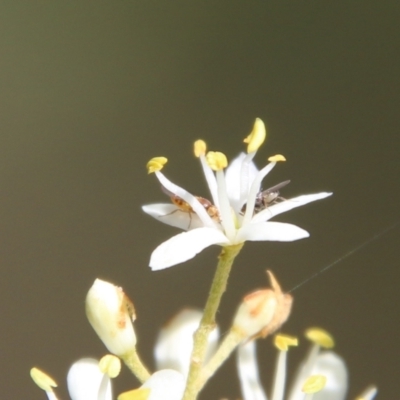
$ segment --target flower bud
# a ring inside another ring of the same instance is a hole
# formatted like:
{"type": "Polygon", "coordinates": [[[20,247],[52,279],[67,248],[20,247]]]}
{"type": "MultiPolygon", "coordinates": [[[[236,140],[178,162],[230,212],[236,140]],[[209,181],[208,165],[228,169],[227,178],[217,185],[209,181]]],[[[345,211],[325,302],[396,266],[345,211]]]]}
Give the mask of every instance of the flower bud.
{"type": "Polygon", "coordinates": [[[281,289],[273,274],[267,270],[271,285],[271,289],[258,290],[245,296],[234,318],[233,327],[241,332],[244,338],[264,337],[276,331],[287,319],[290,313],[292,302],[292,295],[282,293],[281,289]]]}
{"type": "Polygon", "coordinates": [[[86,314],[89,321],[92,326],[109,351],[118,356],[122,356],[133,350],[136,344],[136,337],[133,326],[133,322],[136,317],[134,307],[132,303],[125,294],[121,288],[102,280],[96,279],[89,291],[86,298],[86,314]]]}

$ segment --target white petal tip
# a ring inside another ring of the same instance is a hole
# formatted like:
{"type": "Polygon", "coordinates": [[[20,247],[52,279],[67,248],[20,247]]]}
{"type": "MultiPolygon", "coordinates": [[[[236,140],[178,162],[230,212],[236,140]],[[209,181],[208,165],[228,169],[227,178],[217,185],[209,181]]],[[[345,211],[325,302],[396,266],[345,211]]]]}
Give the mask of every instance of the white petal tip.
{"type": "Polygon", "coordinates": [[[157,247],[152,253],[149,265],[153,271],[161,270],[184,262],[193,258],[206,247],[215,244],[222,244],[227,243],[227,239],[223,233],[216,229],[204,227],[181,233],[171,238],[157,247]]]}

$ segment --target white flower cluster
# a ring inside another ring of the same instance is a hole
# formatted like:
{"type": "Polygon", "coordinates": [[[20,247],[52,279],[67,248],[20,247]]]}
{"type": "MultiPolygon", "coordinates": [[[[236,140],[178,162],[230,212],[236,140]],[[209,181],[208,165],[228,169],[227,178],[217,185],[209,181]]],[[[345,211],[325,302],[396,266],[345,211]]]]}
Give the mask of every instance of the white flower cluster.
{"type": "MultiPolygon", "coordinates": [[[[345,363],[341,357],[331,350],[334,344],[330,335],[321,329],[313,328],[306,331],[306,336],[312,343],[307,356],[299,367],[293,383],[286,397],[287,354],[290,346],[297,346],[297,338],[279,334],[273,339],[278,352],[271,395],[267,396],[260,379],[256,354],[256,340],[247,339],[273,323],[276,304],[271,305],[271,300],[284,299],[279,286],[272,274],[271,278],[273,289],[266,289],[262,295],[257,291],[245,297],[237,312],[233,322],[232,331],[240,331],[239,340],[235,342],[236,348],[236,362],[243,400],[301,400],[305,399],[324,400],[345,400],[348,387],[348,375],[345,363]]],[[[160,332],[154,350],[157,372],[147,377],[141,387],[121,394],[117,400],[181,400],[189,370],[190,355],[193,348],[193,334],[199,326],[202,316],[202,311],[191,309],[184,309],[166,324],[160,332]]],[[[105,315],[104,319],[93,320],[90,316],[92,325],[108,349],[123,359],[136,343],[136,336],[133,329],[131,315],[125,307],[121,289],[107,282],[96,280],[89,292],[86,301],[88,316],[94,311],[105,315]]],[[[89,358],[81,359],[72,365],[67,376],[67,386],[72,400],[112,400],[111,379],[118,375],[121,367],[118,357],[108,355],[99,361],[89,358]]],[[[36,383],[45,391],[49,400],[58,400],[53,389],[57,385],[50,377],[34,367],[31,374],[36,383]]],[[[224,342],[219,345],[219,330],[216,325],[208,339],[206,361],[206,367],[211,364],[224,342]]],[[[372,400],[377,392],[376,387],[368,387],[358,399],[372,400]]]]}
{"type": "MultiPolygon", "coordinates": [[[[136,335],[133,327],[134,315],[133,306],[121,289],[109,283],[97,279],[88,293],[86,300],[87,316],[94,329],[109,351],[117,356],[107,355],[99,361],[90,358],[82,359],[72,365],[67,376],[68,389],[72,400],[112,400],[111,379],[117,377],[121,369],[120,358],[128,365],[143,383],[141,387],[121,394],[117,400],[181,400],[189,370],[190,355],[193,348],[193,334],[198,328],[202,318],[202,311],[185,308],[165,325],[159,334],[154,351],[157,371],[151,375],[147,373],[140,373],[130,362],[136,346],[136,335]]],[[[219,344],[219,328],[215,326],[208,338],[203,380],[205,384],[233,349],[237,350],[237,368],[244,400],[268,400],[267,396],[260,381],[256,357],[256,338],[263,337],[276,331],[286,320],[290,312],[292,299],[290,295],[282,293],[281,288],[272,273],[268,271],[271,283],[271,289],[258,290],[245,296],[235,315],[231,330],[219,344]]],[[[300,366],[287,399],[292,400],[314,399],[337,400],[344,400],[347,392],[348,380],[347,370],[344,361],[332,351],[320,352],[321,348],[330,349],[334,346],[332,337],[321,329],[314,328],[307,331],[306,336],[313,344],[306,358],[300,366]]],[[[279,351],[277,359],[271,396],[271,400],[284,400],[285,394],[287,353],[290,346],[297,345],[297,339],[280,334],[275,336],[274,343],[279,351]]],[[[49,400],[58,400],[53,389],[57,385],[50,377],[34,367],[31,374],[36,383],[46,392],[49,400]]],[[[369,387],[359,399],[372,400],[377,392],[375,387],[369,387]]]]}
{"type": "MultiPolygon", "coordinates": [[[[73,364],[67,375],[68,390],[72,400],[113,400],[111,380],[120,374],[122,360],[142,385],[119,395],[117,400],[195,400],[207,382],[232,353],[236,352],[237,368],[243,400],[344,400],[347,392],[348,378],[344,361],[331,350],[320,351],[333,348],[333,339],[322,329],[310,329],[305,336],[313,343],[308,355],[301,365],[290,389],[286,392],[286,368],[288,347],[297,345],[297,339],[280,334],[275,336],[274,341],[278,354],[272,389],[268,398],[260,379],[256,357],[256,340],[273,335],[289,318],[293,299],[290,294],[284,293],[273,273],[267,270],[270,286],[250,293],[243,298],[235,314],[230,329],[220,339],[216,316],[221,299],[226,286],[232,264],[245,241],[293,241],[307,237],[309,233],[293,224],[269,221],[283,212],[332,195],[327,192],[299,196],[289,199],[282,198],[279,192],[289,181],[282,182],[265,190],[261,189],[262,181],[278,162],[286,160],[281,154],[270,157],[267,165],[259,171],[252,160],[266,137],[265,125],[257,118],[252,133],[244,140],[247,144],[247,154],[242,153],[228,165],[225,155],[219,152],[206,152],[206,144],[200,140],[195,142],[194,153],[200,160],[212,201],[194,195],[171,182],[161,171],[168,159],[158,156],[150,160],[147,166],[149,173],[155,173],[164,191],[171,199],[171,204],[155,204],[143,206],[145,212],[160,221],[185,231],[159,245],[151,254],[150,267],[154,270],[160,270],[188,260],[210,245],[221,245],[222,249],[208,298],[203,311],[184,309],[163,327],[158,337],[154,352],[157,372],[151,373],[141,360],[136,348],[138,342],[134,327],[136,315],[134,306],[121,288],[107,282],[97,279],[88,292],[86,299],[86,312],[89,322],[110,353],[99,361],[91,358],[82,359],[73,364]]],[[[57,385],[53,379],[37,368],[32,368],[31,375],[35,383],[44,390],[49,400],[58,400],[54,390],[57,385]]],[[[375,397],[376,387],[369,387],[359,399],[371,400],[375,397]]]]}

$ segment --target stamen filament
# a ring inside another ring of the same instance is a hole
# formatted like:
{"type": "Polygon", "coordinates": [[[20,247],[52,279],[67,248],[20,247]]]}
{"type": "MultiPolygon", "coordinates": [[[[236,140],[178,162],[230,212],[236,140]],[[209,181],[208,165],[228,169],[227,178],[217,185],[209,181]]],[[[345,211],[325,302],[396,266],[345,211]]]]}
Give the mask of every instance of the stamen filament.
{"type": "Polygon", "coordinates": [[[283,400],[284,396],[284,391],[286,379],[286,369],[287,355],[288,351],[279,351],[276,365],[275,374],[273,385],[271,400],[283,400]]]}
{"type": "Polygon", "coordinates": [[[218,189],[217,184],[217,182],[214,173],[208,164],[205,155],[200,155],[199,157],[203,170],[213,201],[214,205],[219,209],[218,189]]]}
{"type": "Polygon", "coordinates": [[[378,391],[376,387],[375,386],[371,386],[369,387],[363,391],[364,392],[355,399],[357,400],[373,400],[375,397],[378,391]]]}
{"type": "Polygon", "coordinates": [[[98,400],[106,400],[107,390],[108,385],[110,381],[108,375],[104,374],[99,387],[98,396],[98,400]]]}
{"type": "Polygon", "coordinates": [[[237,350],[237,366],[241,387],[242,395],[244,399],[261,400],[268,400],[260,381],[258,367],[256,351],[256,341],[254,340],[239,346],[237,350]]]}
{"type": "Polygon", "coordinates": [[[235,232],[235,227],[234,222],[232,217],[231,208],[229,200],[227,193],[225,178],[223,170],[216,171],[216,177],[218,185],[218,195],[220,208],[219,210],[221,215],[221,219],[222,219],[221,223],[224,229],[225,233],[229,240],[233,239],[235,232]]]}
{"type": "Polygon", "coordinates": [[[304,374],[306,375],[310,375],[313,367],[316,363],[316,359],[320,351],[320,346],[316,344],[313,344],[306,359],[304,367],[304,374]]]}
{"type": "Polygon", "coordinates": [[[207,213],[205,209],[196,198],[196,197],[191,194],[184,189],[173,183],[165,177],[166,176],[157,170],[155,173],[161,184],[168,190],[181,198],[185,201],[190,205],[201,220],[204,225],[205,226],[213,228],[215,225],[212,219],[207,213]]]}

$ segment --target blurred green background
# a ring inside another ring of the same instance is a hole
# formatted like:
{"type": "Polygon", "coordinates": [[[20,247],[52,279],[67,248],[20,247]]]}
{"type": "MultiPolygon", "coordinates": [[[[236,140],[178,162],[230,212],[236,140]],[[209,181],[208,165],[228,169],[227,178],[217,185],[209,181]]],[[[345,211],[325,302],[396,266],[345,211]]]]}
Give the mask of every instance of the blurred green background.
{"type": "MultiPolygon", "coordinates": [[[[2,274],[0,293],[1,317],[1,366],[0,385],[4,398],[44,399],[44,394],[30,381],[29,370],[35,364],[51,374],[60,384],[59,396],[67,400],[65,376],[70,363],[83,356],[101,357],[106,351],[85,319],[84,304],[85,293],[97,276],[123,286],[136,305],[139,348],[147,364],[153,367],[152,348],[159,326],[184,305],[202,307],[215,266],[218,247],[209,248],[186,264],[155,273],[147,265],[153,248],[177,231],[142,214],[140,205],[167,200],[154,177],[146,174],[145,165],[150,157],[164,155],[170,160],[165,174],[197,195],[208,196],[199,165],[192,155],[192,142],[200,137],[232,159],[243,147],[241,141],[250,132],[255,116],[268,124],[269,138],[255,160],[260,167],[271,154],[284,153],[288,160],[276,168],[265,183],[265,188],[289,178],[293,182],[283,191],[286,197],[327,190],[335,192],[333,197],[283,215],[276,220],[293,222],[312,233],[309,239],[293,243],[248,243],[236,262],[218,319],[225,331],[241,296],[265,284],[264,269],[272,269],[285,289],[290,289],[315,271],[399,219],[399,30],[400,4],[396,1],[337,1],[333,2],[237,1],[16,1],[3,1],[0,6],[0,255],[2,274]]],[[[299,336],[310,325],[320,325],[335,334],[338,352],[346,358],[350,371],[350,398],[354,398],[369,382],[379,385],[381,400],[398,398],[399,345],[398,266],[399,232],[397,228],[323,275],[296,290],[293,313],[282,331],[299,336]]],[[[206,389],[202,399],[239,398],[239,391],[233,363],[228,363],[206,389]]],[[[269,339],[258,349],[263,379],[268,388],[275,359],[269,339]]],[[[117,384],[116,393],[138,386],[126,371],[117,384]]],[[[306,350],[306,342],[290,354],[291,372],[306,350]]]]}

